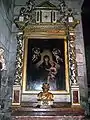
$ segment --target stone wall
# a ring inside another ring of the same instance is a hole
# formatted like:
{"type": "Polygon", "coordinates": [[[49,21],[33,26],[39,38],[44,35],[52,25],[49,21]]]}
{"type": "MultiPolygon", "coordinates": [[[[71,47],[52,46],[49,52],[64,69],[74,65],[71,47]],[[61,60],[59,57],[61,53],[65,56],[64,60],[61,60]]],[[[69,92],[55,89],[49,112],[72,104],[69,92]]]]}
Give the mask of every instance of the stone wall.
{"type": "Polygon", "coordinates": [[[15,58],[16,48],[15,44],[16,44],[13,38],[12,30],[13,14],[13,2],[15,1],[11,0],[0,0],[0,47],[4,49],[4,57],[6,66],[6,70],[2,70],[1,88],[1,89],[0,93],[1,91],[0,98],[1,96],[0,104],[1,102],[0,108],[1,106],[0,111],[0,120],[8,120],[10,115],[9,112],[10,112],[11,100],[12,86],[15,70],[15,58]]]}

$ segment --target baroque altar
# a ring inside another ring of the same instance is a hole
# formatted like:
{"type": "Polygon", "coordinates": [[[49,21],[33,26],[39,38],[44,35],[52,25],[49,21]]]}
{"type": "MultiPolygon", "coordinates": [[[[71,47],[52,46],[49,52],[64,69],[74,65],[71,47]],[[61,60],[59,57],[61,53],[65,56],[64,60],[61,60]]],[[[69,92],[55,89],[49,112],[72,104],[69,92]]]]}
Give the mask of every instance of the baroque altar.
{"type": "MultiPolygon", "coordinates": [[[[72,10],[66,6],[64,1],[59,3],[59,8],[48,1],[46,1],[37,6],[35,6],[34,2],[31,2],[30,0],[26,3],[26,7],[22,7],[20,10],[20,14],[19,14],[18,18],[15,19],[15,23],[18,28],[17,39],[17,47],[16,68],[16,78],[14,82],[13,88],[12,103],[13,113],[16,111],[23,111],[26,107],[26,111],[30,111],[31,113],[28,113],[32,115],[32,110],[33,112],[42,111],[46,112],[47,111],[51,111],[50,114],[53,115],[55,111],[55,115],[57,115],[57,111],[63,111],[59,108],[65,107],[66,111],[70,110],[71,114],[73,110],[76,115],[77,113],[81,111],[81,115],[85,112],[81,109],[79,88],[77,76],[77,66],[76,62],[75,43],[75,27],[79,24],[79,20],[75,20],[72,10]],[[54,98],[53,104],[53,108],[45,110],[41,108],[41,109],[36,107],[38,106],[37,96],[42,90],[41,88],[43,83],[49,83],[50,87],[50,92],[53,94],[54,98]]],[[[40,115],[39,113],[36,114],[40,115]]]]}

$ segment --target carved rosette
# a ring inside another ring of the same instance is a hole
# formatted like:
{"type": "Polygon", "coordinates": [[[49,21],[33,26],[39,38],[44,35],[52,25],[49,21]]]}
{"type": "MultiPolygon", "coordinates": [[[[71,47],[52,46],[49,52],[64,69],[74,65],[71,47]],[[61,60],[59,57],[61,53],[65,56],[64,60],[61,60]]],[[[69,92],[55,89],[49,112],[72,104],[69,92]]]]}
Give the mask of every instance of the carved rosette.
{"type": "Polygon", "coordinates": [[[75,36],[74,32],[69,32],[69,61],[70,75],[70,79],[71,85],[76,85],[77,83],[77,70],[76,57],[75,44],[75,36]]]}
{"type": "Polygon", "coordinates": [[[15,85],[20,85],[21,83],[22,78],[22,74],[23,60],[22,62],[23,58],[23,32],[19,32],[17,35],[17,48],[16,61],[16,78],[14,82],[15,85]]]}

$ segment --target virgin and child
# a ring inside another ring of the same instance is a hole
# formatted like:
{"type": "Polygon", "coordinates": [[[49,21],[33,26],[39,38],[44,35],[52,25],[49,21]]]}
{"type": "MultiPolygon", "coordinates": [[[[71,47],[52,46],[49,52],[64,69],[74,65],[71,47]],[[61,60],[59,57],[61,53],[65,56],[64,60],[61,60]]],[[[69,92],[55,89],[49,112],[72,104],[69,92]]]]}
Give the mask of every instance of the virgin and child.
{"type": "Polygon", "coordinates": [[[54,55],[49,51],[47,50],[41,53],[39,58],[40,58],[42,59],[37,59],[37,60],[36,64],[35,62],[31,62],[30,67],[30,71],[31,71],[29,76],[27,76],[29,80],[27,84],[28,84],[27,89],[28,91],[28,89],[35,90],[41,90],[41,85],[44,83],[48,83],[50,86],[50,90],[57,90],[64,89],[64,69],[63,65],[64,66],[62,61],[58,63],[57,62],[54,57],[54,55]]]}
{"type": "Polygon", "coordinates": [[[46,54],[43,58],[43,62],[40,64],[39,69],[40,74],[41,72],[42,79],[46,82],[50,84],[52,90],[56,90],[56,83],[57,73],[60,68],[60,65],[58,65],[54,62],[56,61],[50,61],[50,57],[47,55],[46,54]]]}

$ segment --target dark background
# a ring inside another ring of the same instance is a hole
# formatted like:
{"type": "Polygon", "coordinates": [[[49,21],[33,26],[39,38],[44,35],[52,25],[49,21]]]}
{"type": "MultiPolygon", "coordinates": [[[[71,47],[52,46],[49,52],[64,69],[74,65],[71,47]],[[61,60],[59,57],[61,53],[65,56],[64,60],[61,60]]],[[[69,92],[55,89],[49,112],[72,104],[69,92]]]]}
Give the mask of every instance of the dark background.
{"type": "Polygon", "coordinates": [[[42,88],[40,88],[40,83],[42,87],[42,84],[45,82],[47,82],[46,78],[44,81],[42,70],[41,72],[36,69],[36,62],[34,65],[32,62],[32,56],[31,58],[32,54],[32,48],[36,47],[40,48],[42,54],[43,50],[45,50],[46,49],[52,51],[53,48],[57,48],[61,50],[61,56],[63,59],[63,63],[64,64],[60,63],[60,71],[59,69],[58,74],[56,82],[57,89],[55,90],[65,90],[65,72],[64,68],[65,70],[64,62],[65,64],[64,59],[64,40],[60,39],[48,39],[50,40],[46,39],[30,39],[32,40],[28,40],[28,52],[27,67],[27,90],[42,90],[42,88]]]}

